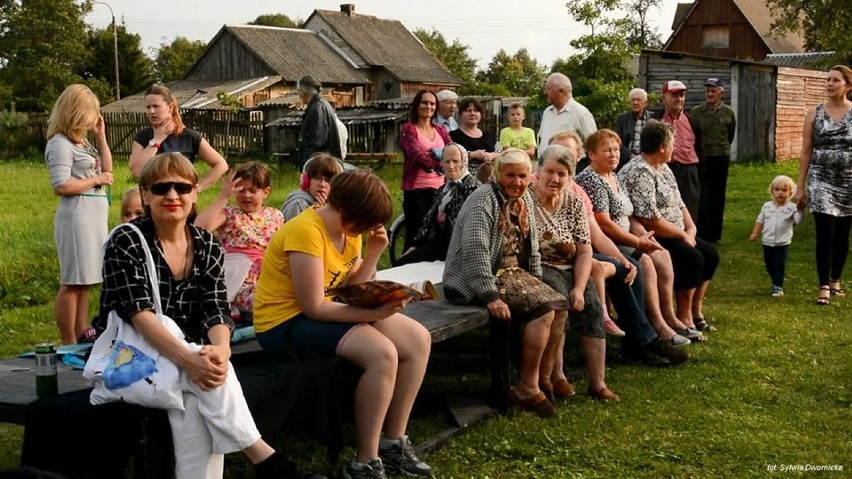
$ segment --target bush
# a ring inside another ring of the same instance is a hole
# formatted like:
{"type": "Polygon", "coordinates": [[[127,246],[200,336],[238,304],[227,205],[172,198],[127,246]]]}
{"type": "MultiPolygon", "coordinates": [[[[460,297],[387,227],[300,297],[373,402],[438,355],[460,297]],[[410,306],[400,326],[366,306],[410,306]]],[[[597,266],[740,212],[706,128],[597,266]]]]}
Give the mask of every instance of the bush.
{"type": "Polygon", "coordinates": [[[19,141],[21,130],[27,126],[28,120],[28,116],[24,113],[15,111],[14,105],[11,110],[8,109],[0,110],[0,155],[4,155],[16,151],[22,142],[19,141]]]}

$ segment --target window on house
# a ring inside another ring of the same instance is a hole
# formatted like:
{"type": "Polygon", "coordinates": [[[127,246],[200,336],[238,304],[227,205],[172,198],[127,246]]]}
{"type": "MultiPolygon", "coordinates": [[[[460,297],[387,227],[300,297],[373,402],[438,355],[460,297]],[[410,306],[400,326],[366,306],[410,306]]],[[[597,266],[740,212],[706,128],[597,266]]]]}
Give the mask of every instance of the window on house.
{"type": "Polygon", "coordinates": [[[705,26],[702,30],[702,48],[729,48],[729,30],[728,26],[705,26]]]}

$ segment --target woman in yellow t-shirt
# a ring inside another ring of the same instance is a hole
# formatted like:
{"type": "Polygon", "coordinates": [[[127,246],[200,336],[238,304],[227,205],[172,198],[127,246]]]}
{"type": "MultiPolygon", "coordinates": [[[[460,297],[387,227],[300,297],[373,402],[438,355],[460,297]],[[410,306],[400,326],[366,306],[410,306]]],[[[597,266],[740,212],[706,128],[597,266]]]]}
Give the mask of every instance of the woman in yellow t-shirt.
{"type": "Polygon", "coordinates": [[[285,350],[295,345],[343,358],[364,369],[355,391],[355,422],[357,433],[357,454],[343,471],[343,477],[384,477],[382,471],[420,476],[431,476],[431,469],[420,458],[405,433],[412,406],[423,379],[431,347],[431,336],[422,325],[401,313],[408,301],[389,303],[377,309],[364,309],[332,301],[327,291],[339,286],[367,281],[374,277],[378,260],[389,241],[384,225],[392,215],[391,198],[386,185],[369,170],[356,170],[335,175],[325,206],[313,206],[288,222],[274,235],[266,251],[255,298],[254,323],[258,341],[265,350],[285,350]],[[361,257],[362,233],[366,233],[366,255],[361,257]]]}

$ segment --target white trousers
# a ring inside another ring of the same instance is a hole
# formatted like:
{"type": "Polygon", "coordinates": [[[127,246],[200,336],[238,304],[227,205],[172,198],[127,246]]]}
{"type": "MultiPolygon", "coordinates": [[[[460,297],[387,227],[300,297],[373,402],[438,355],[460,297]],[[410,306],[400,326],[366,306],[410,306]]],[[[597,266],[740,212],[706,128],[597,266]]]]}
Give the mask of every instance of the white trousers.
{"type": "Polygon", "coordinates": [[[188,375],[182,370],[180,379],[185,407],[184,411],[172,410],[168,411],[175,453],[175,472],[177,479],[219,479],[223,478],[224,454],[243,450],[256,442],[261,437],[252,417],[242,392],[241,386],[229,362],[226,382],[221,386],[206,392],[192,382],[188,375]]]}

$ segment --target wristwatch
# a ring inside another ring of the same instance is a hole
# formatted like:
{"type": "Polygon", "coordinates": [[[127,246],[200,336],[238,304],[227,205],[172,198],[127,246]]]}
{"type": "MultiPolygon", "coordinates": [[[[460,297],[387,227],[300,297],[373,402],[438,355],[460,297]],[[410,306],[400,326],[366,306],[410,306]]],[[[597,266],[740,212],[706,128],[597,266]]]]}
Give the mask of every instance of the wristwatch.
{"type": "Polygon", "coordinates": [[[148,142],[148,146],[150,147],[153,147],[158,150],[159,150],[160,146],[160,143],[156,142],[153,138],[148,142]]]}

